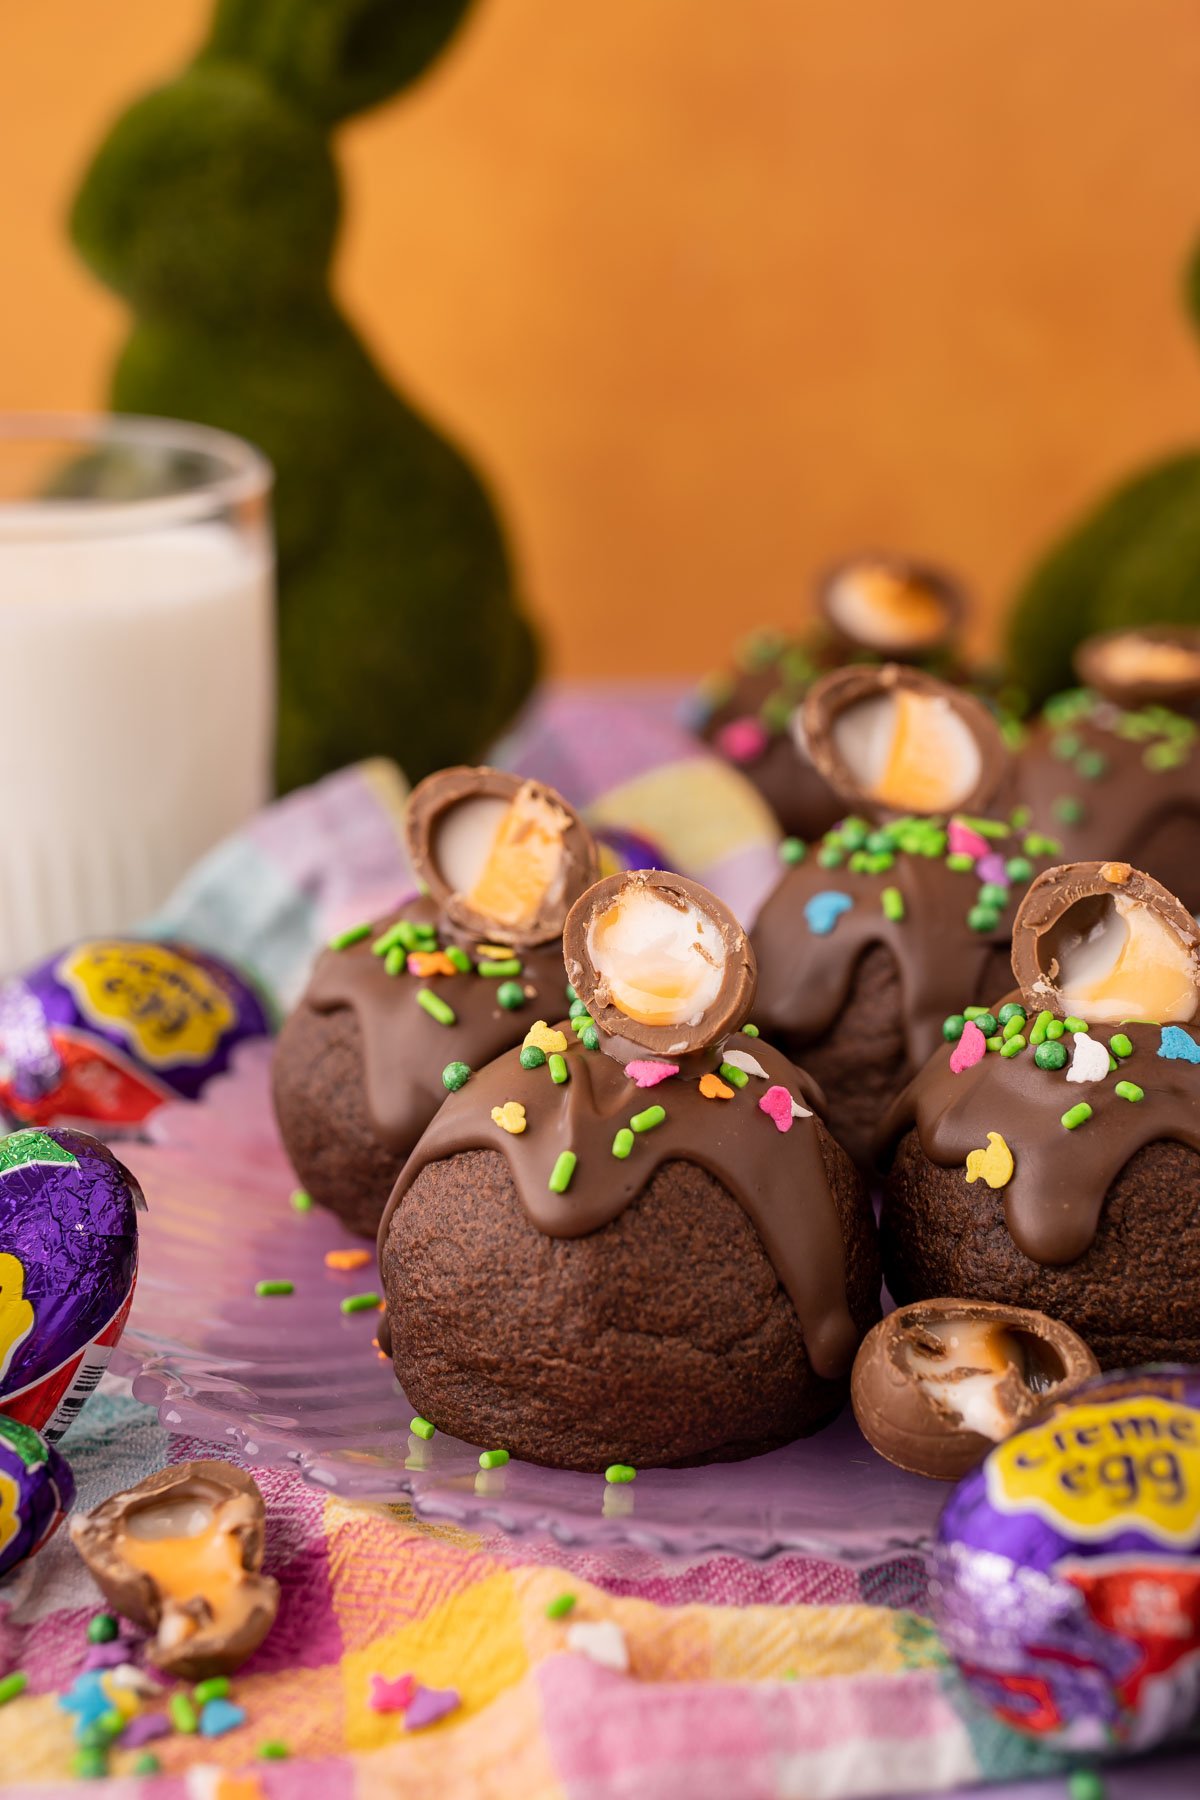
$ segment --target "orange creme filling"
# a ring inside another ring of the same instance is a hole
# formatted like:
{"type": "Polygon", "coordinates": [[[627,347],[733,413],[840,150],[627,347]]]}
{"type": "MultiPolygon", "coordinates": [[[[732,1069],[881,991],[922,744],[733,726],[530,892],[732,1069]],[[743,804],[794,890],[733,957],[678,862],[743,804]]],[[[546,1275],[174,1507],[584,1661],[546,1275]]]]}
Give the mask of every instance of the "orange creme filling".
{"type": "Polygon", "coordinates": [[[122,1531],[119,1542],[119,1555],[128,1564],[149,1575],[162,1594],[178,1601],[205,1598],[215,1617],[226,1611],[245,1578],[240,1539],[215,1516],[208,1526],[193,1534],[171,1537],[142,1538],[122,1531]]]}
{"type": "Polygon", "coordinates": [[[619,947],[620,973],[612,969],[613,938],[620,928],[622,907],[619,900],[597,919],[592,928],[594,961],[603,962],[611,1000],[626,1017],[648,1026],[676,1026],[695,1011],[700,986],[708,972],[708,965],[697,958],[668,955],[652,944],[634,950],[627,942],[619,947]]]}
{"type": "Polygon", "coordinates": [[[876,614],[883,628],[913,642],[920,642],[939,634],[945,623],[944,607],[938,598],[921,585],[898,578],[886,569],[864,569],[855,575],[854,582],[867,606],[876,614]]]}
{"type": "Polygon", "coordinates": [[[894,695],[893,729],[885,766],[871,793],[884,804],[906,811],[938,812],[950,809],[958,798],[955,772],[962,753],[962,724],[949,708],[927,696],[900,689],[894,695]]]}
{"type": "Polygon", "coordinates": [[[529,926],[537,917],[541,904],[560,876],[563,854],[563,837],[568,824],[566,816],[541,796],[519,793],[505,812],[497,828],[486,861],[465,901],[477,913],[511,927],[529,926]]]}

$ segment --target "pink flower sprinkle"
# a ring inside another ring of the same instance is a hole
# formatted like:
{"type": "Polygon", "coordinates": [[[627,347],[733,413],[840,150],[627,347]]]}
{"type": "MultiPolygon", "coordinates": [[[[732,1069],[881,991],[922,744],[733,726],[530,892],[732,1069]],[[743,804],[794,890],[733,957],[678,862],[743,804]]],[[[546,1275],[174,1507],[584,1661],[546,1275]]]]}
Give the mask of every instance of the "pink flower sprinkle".
{"type": "Polygon", "coordinates": [[[731,721],[720,729],[716,735],[716,744],[720,751],[733,761],[741,763],[751,762],[763,754],[768,744],[768,734],[765,728],[757,719],[748,716],[731,721]]]}
{"type": "Polygon", "coordinates": [[[987,882],[1007,887],[1011,885],[1003,856],[993,851],[979,859],[976,866],[976,871],[981,881],[987,882]]]}
{"type": "Polygon", "coordinates": [[[666,1079],[678,1075],[680,1066],[669,1062],[645,1059],[631,1061],[625,1065],[625,1073],[642,1089],[654,1087],[666,1079]]]}
{"type": "Polygon", "coordinates": [[[950,1069],[956,1074],[972,1067],[982,1061],[986,1053],[986,1041],[980,1028],[972,1021],[968,1021],[965,1025],[961,1036],[955,1045],[950,1058],[950,1069]]]}
{"type": "Polygon", "coordinates": [[[793,1103],[791,1094],[781,1085],[776,1085],[769,1088],[759,1100],[759,1107],[772,1121],[779,1132],[787,1133],[793,1126],[793,1103]]]}
{"type": "Polygon", "coordinates": [[[988,855],[990,850],[988,841],[957,819],[951,819],[948,828],[948,846],[951,854],[964,854],[977,858],[988,855]]]}
{"type": "Polygon", "coordinates": [[[417,1690],[416,1677],[409,1672],[391,1680],[378,1673],[373,1673],[369,1679],[368,1708],[379,1713],[406,1711],[417,1690]]]}

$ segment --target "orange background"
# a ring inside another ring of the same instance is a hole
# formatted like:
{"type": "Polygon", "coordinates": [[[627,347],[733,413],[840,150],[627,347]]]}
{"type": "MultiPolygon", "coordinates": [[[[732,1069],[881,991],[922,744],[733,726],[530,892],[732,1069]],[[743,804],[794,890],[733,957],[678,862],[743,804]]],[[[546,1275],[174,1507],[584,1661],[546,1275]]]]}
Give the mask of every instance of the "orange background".
{"type": "MultiPolygon", "coordinates": [[[[390,372],[472,449],[502,497],[530,596],[562,671],[624,674],[709,668],[750,625],[797,621],[815,563],[868,541],[938,554],[971,578],[991,619],[1035,550],[1115,475],[1198,434],[1200,363],[1176,300],[1180,265],[1200,222],[1200,24],[1185,0],[546,0],[486,0],[425,84],[342,133],[350,208],[336,276],[345,303],[390,372]]],[[[22,405],[98,405],[123,312],[74,262],[61,226],[73,185],[101,128],[126,97],[167,74],[198,39],[208,0],[43,0],[7,7],[0,43],[0,193],[7,265],[0,293],[2,400],[22,405]]]]}

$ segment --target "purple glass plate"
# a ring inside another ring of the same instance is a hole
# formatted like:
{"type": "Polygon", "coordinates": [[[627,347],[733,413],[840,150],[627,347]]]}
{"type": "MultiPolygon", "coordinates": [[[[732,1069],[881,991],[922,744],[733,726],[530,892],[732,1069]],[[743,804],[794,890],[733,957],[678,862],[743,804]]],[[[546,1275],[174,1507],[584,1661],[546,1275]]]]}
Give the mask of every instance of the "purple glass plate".
{"type": "Polygon", "coordinates": [[[421,1516],[549,1539],[562,1545],[627,1544],[670,1555],[729,1550],[759,1559],[786,1550],[865,1562],[920,1545],[935,1521],[946,1490],[892,1468],[867,1448],[848,1413],[826,1431],[762,1458],[698,1469],[644,1471],[631,1486],[609,1486],[602,1478],[517,1463],[485,1473],[478,1469],[478,1449],[439,1434],[426,1444],[407,1431],[411,1410],[372,1344],[378,1313],[342,1314],[340,1299],[376,1287],[375,1261],[347,1273],[326,1267],[325,1252],[363,1247],[319,1209],[300,1215],[289,1204],[294,1181],[276,1134],[269,1099],[269,1046],[250,1043],[237,1052],[233,1072],[212,1082],[202,1102],[171,1104],[154,1117],[154,1141],[120,1147],[148,1196],[135,1308],[113,1366],[134,1377],[134,1393],[157,1406],[162,1423],[269,1466],[293,1465],[304,1480],[350,1499],[410,1501],[421,1516]],[[254,1285],[265,1278],[294,1282],[291,1296],[257,1298],[254,1285]]]}

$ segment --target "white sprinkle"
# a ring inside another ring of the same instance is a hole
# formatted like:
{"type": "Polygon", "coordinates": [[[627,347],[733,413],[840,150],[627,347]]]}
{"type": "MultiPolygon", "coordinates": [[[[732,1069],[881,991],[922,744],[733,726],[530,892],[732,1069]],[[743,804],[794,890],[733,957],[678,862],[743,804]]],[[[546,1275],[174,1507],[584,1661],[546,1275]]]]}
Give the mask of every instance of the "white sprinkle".
{"type": "Polygon", "coordinates": [[[768,1073],[756,1059],[748,1053],[743,1051],[730,1051],[723,1056],[724,1061],[749,1075],[765,1080],[770,1080],[768,1073]]]}
{"type": "Polygon", "coordinates": [[[599,1665],[621,1673],[627,1673],[630,1665],[627,1643],[623,1629],[612,1620],[590,1622],[584,1621],[573,1623],[567,1628],[565,1639],[567,1648],[586,1656],[599,1665]]]}
{"type": "Polygon", "coordinates": [[[1066,1078],[1069,1082],[1078,1083],[1094,1082],[1105,1079],[1109,1073],[1109,1052],[1107,1046],[1100,1040],[1082,1032],[1073,1033],[1075,1047],[1066,1078]]]}

